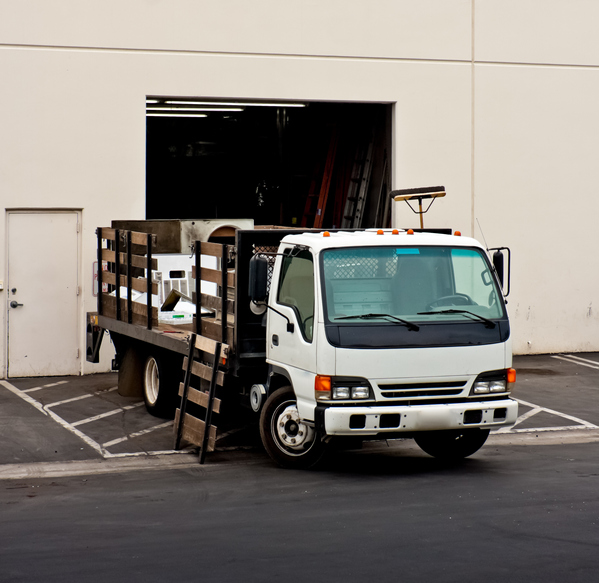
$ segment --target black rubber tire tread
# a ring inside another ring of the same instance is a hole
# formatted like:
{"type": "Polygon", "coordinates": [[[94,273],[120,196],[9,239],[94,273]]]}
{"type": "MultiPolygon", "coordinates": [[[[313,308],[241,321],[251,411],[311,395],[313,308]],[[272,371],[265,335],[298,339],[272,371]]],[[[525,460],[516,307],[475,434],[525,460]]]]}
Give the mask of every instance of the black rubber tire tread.
{"type": "Polygon", "coordinates": [[[489,430],[475,429],[467,429],[424,432],[414,438],[418,446],[426,453],[436,458],[444,460],[458,460],[472,455],[482,447],[488,438],[489,430]]]}
{"type": "Polygon", "coordinates": [[[158,351],[155,351],[145,355],[144,363],[142,373],[142,385],[144,401],[148,412],[152,415],[159,418],[170,419],[174,418],[178,394],[179,383],[182,376],[182,360],[173,358],[158,351]],[[152,357],[155,361],[158,368],[159,386],[157,400],[153,404],[148,397],[146,389],[146,369],[148,362],[152,357]]]}
{"type": "Polygon", "coordinates": [[[302,453],[286,453],[284,444],[278,445],[279,441],[277,436],[273,434],[273,417],[281,406],[285,403],[296,403],[296,397],[291,386],[285,386],[276,390],[269,396],[262,409],[259,426],[262,442],[269,456],[281,467],[291,469],[307,469],[316,465],[322,457],[326,447],[320,436],[316,434],[311,446],[302,453]]]}

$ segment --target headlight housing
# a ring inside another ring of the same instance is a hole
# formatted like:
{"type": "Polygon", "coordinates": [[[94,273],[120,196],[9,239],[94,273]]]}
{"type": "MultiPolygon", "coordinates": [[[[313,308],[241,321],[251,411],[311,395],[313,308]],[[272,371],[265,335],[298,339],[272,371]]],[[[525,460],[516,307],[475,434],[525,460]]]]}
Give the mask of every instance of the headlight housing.
{"type": "Polygon", "coordinates": [[[511,392],[516,380],[516,372],[514,368],[484,372],[479,375],[474,382],[470,392],[470,396],[511,392]]]}
{"type": "Polygon", "coordinates": [[[366,379],[342,377],[332,377],[321,375],[317,375],[315,379],[315,397],[317,401],[361,401],[368,400],[373,398],[373,393],[370,385],[366,379]]]}

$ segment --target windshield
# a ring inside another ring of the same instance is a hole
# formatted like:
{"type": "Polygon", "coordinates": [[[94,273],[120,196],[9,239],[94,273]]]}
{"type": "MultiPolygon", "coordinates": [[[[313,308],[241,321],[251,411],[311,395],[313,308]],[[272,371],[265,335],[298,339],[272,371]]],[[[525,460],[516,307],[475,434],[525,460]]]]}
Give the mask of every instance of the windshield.
{"type": "Polygon", "coordinates": [[[370,247],[331,249],[322,253],[322,269],[324,277],[325,315],[329,323],[340,324],[375,321],[401,324],[398,320],[423,323],[434,322],[486,322],[504,317],[504,304],[484,253],[478,248],[421,246],[423,247],[370,247]]]}

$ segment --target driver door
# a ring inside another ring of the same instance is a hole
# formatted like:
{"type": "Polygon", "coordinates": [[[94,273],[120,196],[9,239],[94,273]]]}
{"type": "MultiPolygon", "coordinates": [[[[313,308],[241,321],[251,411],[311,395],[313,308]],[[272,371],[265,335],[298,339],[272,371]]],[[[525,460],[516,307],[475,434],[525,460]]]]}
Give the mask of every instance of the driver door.
{"type": "Polygon", "coordinates": [[[278,313],[269,309],[267,331],[267,339],[269,351],[269,363],[280,366],[288,371],[292,378],[296,395],[300,398],[301,387],[305,386],[306,377],[310,376],[309,383],[313,391],[313,378],[316,368],[316,348],[313,339],[315,316],[315,290],[314,259],[311,251],[303,250],[297,253],[287,248],[281,265],[278,282],[273,282],[276,288],[270,297],[275,299],[271,305],[278,313]],[[288,331],[288,321],[293,324],[293,332],[288,331]]]}

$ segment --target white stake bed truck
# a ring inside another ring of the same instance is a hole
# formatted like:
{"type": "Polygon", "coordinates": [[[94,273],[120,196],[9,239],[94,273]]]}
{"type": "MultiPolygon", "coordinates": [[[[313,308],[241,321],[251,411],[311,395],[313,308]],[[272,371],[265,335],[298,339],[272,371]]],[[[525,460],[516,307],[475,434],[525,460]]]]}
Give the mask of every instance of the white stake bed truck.
{"type": "Polygon", "coordinates": [[[196,290],[202,280],[218,284],[216,295],[196,293],[194,324],[178,326],[158,324],[157,309],[148,293],[156,265],[152,253],[160,252],[160,241],[152,234],[118,229],[119,222],[110,229],[98,229],[98,261],[109,262],[99,287],[108,282],[108,291],[99,293],[98,312],[88,317],[88,360],[96,361],[103,330],[109,330],[116,349],[121,388],[131,391],[127,384],[141,388],[150,413],[172,415],[176,403],[184,355],[188,354],[190,332],[223,342],[228,354],[220,396],[224,402],[241,397],[259,416],[259,428],[264,447],[273,460],[283,467],[306,468],[318,462],[330,440],[413,438],[426,453],[441,458],[461,458],[475,453],[485,442],[491,429],[512,425],[517,419],[517,402],[510,397],[516,374],[512,367],[510,328],[503,293],[503,256],[498,250],[491,263],[484,248],[473,238],[415,230],[371,230],[348,232],[307,232],[278,229],[237,230],[234,246],[195,242],[196,290]],[[132,288],[147,293],[144,305],[130,300],[132,288]],[[219,269],[202,268],[202,257],[217,257],[219,269]]]}

